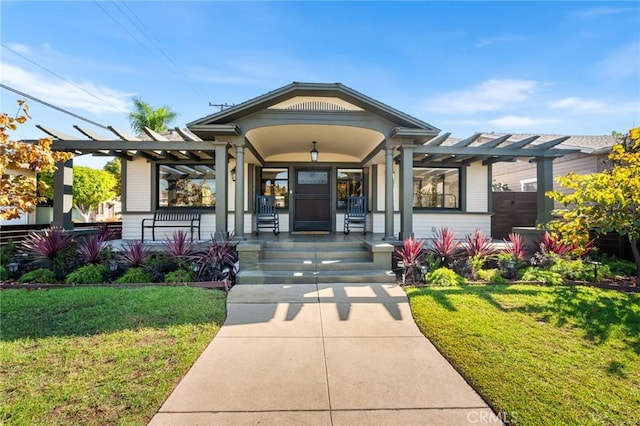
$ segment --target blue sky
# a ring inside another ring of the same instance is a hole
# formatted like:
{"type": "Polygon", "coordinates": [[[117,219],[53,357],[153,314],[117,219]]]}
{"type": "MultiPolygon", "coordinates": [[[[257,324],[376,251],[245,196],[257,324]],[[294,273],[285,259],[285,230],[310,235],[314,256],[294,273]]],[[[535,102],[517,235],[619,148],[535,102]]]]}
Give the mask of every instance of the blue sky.
{"type": "MultiPolygon", "coordinates": [[[[42,2],[0,1],[0,78],[2,83],[96,122],[129,130],[127,115],[134,95],[155,106],[168,105],[180,114],[175,124],[181,126],[218,110],[208,104],[239,103],[293,82],[338,82],[462,138],[477,131],[568,134],[609,134],[613,130],[625,131],[640,124],[640,2],[199,2],[104,1],[42,2]]],[[[12,136],[16,138],[38,138],[44,134],[33,126],[38,123],[75,135],[74,123],[109,136],[104,130],[29,100],[32,120],[12,136]]],[[[19,96],[0,88],[1,110],[12,114],[19,96]]],[[[77,161],[99,167],[99,161],[77,161]]]]}

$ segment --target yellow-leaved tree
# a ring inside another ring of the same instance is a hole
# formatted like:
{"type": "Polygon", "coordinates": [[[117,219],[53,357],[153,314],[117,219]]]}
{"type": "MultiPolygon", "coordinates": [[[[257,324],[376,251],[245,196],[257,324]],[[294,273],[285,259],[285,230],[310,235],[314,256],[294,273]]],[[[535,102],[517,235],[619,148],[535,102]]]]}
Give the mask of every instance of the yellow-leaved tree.
{"type": "Polygon", "coordinates": [[[0,114],[0,219],[6,220],[18,218],[20,214],[33,211],[37,204],[46,200],[43,195],[48,188],[47,184],[42,181],[37,182],[33,175],[39,172],[47,171],[52,172],[56,170],[55,162],[66,161],[72,157],[71,153],[51,152],[52,139],[48,138],[40,139],[37,144],[33,144],[11,140],[9,133],[31,118],[28,113],[28,106],[24,101],[18,100],[18,112],[12,117],[5,113],[0,114]],[[28,170],[35,172],[34,174],[25,172],[28,170]]]}
{"type": "Polygon", "coordinates": [[[565,208],[553,212],[559,217],[548,224],[550,229],[557,231],[563,240],[584,247],[588,241],[590,232],[600,235],[615,232],[627,237],[630,242],[634,260],[636,265],[638,284],[640,281],[640,127],[629,130],[628,134],[619,136],[619,142],[613,147],[609,157],[613,164],[612,168],[603,172],[584,175],[572,173],[557,178],[558,184],[573,191],[566,195],[553,190],[545,194],[551,198],[564,204],[565,208]]]}

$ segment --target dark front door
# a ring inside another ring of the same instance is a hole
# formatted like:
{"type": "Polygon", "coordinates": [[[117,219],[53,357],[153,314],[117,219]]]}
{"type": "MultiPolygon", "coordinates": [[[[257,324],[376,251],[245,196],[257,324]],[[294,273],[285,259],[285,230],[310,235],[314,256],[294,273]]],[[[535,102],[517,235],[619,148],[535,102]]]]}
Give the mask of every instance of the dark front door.
{"type": "Polygon", "coordinates": [[[295,172],[294,197],[294,212],[293,231],[331,231],[331,206],[330,208],[331,169],[326,169],[322,168],[318,169],[298,168],[295,172]]]}

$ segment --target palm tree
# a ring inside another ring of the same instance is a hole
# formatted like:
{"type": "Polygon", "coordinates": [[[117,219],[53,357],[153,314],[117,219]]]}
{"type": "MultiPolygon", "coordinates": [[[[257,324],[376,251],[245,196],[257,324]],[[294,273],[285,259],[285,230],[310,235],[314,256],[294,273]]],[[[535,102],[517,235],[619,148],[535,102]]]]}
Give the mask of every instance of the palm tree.
{"type": "Polygon", "coordinates": [[[154,108],[138,97],[133,97],[134,109],[129,115],[129,119],[132,129],[139,135],[144,134],[144,127],[147,127],[157,132],[163,132],[167,130],[169,124],[176,119],[178,114],[169,107],[165,105],[159,108],[154,108]]]}

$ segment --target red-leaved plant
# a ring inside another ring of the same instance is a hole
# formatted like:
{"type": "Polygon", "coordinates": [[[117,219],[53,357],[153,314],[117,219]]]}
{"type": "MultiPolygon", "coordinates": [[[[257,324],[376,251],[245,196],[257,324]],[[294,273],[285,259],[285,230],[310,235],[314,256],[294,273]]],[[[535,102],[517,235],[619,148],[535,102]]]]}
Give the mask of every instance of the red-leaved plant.
{"type": "Polygon", "coordinates": [[[394,249],[394,257],[398,262],[402,262],[405,268],[410,268],[415,267],[419,268],[422,264],[423,259],[425,254],[423,250],[424,241],[411,237],[403,239],[403,245],[394,249]]]}
{"type": "Polygon", "coordinates": [[[92,234],[85,237],[79,242],[77,247],[78,253],[85,263],[97,264],[101,262],[104,249],[104,244],[107,234],[103,233],[96,234],[92,234]]]}
{"type": "Polygon", "coordinates": [[[540,251],[544,254],[548,253],[552,253],[561,256],[569,254],[577,248],[572,244],[568,244],[561,241],[558,237],[551,234],[545,231],[542,236],[542,239],[539,245],[540,251]]]}
{"type": "Polygon", "coordinates": [[[170,258],[174,259],[180,263],[181,262],[193,254],[195,245],[188,237],[186,231],[182,230],[179,230],[174,232],[171,238],[165,238],[165,249],[170,258]]]}
{"type": "Polygon", "coordinates": [[[32,256],[35,261],[53,261],[56,257],[64,254],[72,247],[74,242],[72,236],[60,227],[52,227],[41,233],[32,232],[21,242],[22,250],[32,256]]]}
{"type": "Polygon", "coordinates": [[[467,234],[466,239],[467,244],[466,249],[467,254],[471,257],[476,257],[486,258],[495,254],[497,251],[493,245],[492,238],[489,236],[485,236],[480,228],[477,228],[473,234],[467,234]]]}
{"type": "Polygon", "coordinates": [[[211,242],[206,245],[203,249],[196,252],[192,257],[198,270],[198,276],[203,279],[208,279],[217,280],[221,278],[232,280],[235,273],[235,265],[237,258],[236,244],[232,241],[234,233],[231,233],[227,236],[220,230],[220,243],[216,240],[215,235],[211,235],[211,242]],[[228,276],[223,276],[226,269],[228,276]]]}
{"type": "Polygon", "coordinates": [[[432,246],[429,250],[442,259],[443,263],[449,263],[461,253],[460,242],[455,240],[455,232],[449,228],[440,228],[434,235],[432,239],[432,246]]]}
{"type": "Polygon", "coordinates": [[[505,247],[503,252],[512,256],[516,260],[524,260],[526,253],[525,241],[523,236],[519,234],[514,233],[510,233],[507,238],[502,240],[505,242],[505,247]]]}
{"type": "Polygon", "coordinates": [[[125,246],[119,257],[124,263],[131,267],[141,267],[145,262],[150,252],[149,247],[145,246],[143,242],[139,240],[132,242],[128,242],[125,246]]]}

